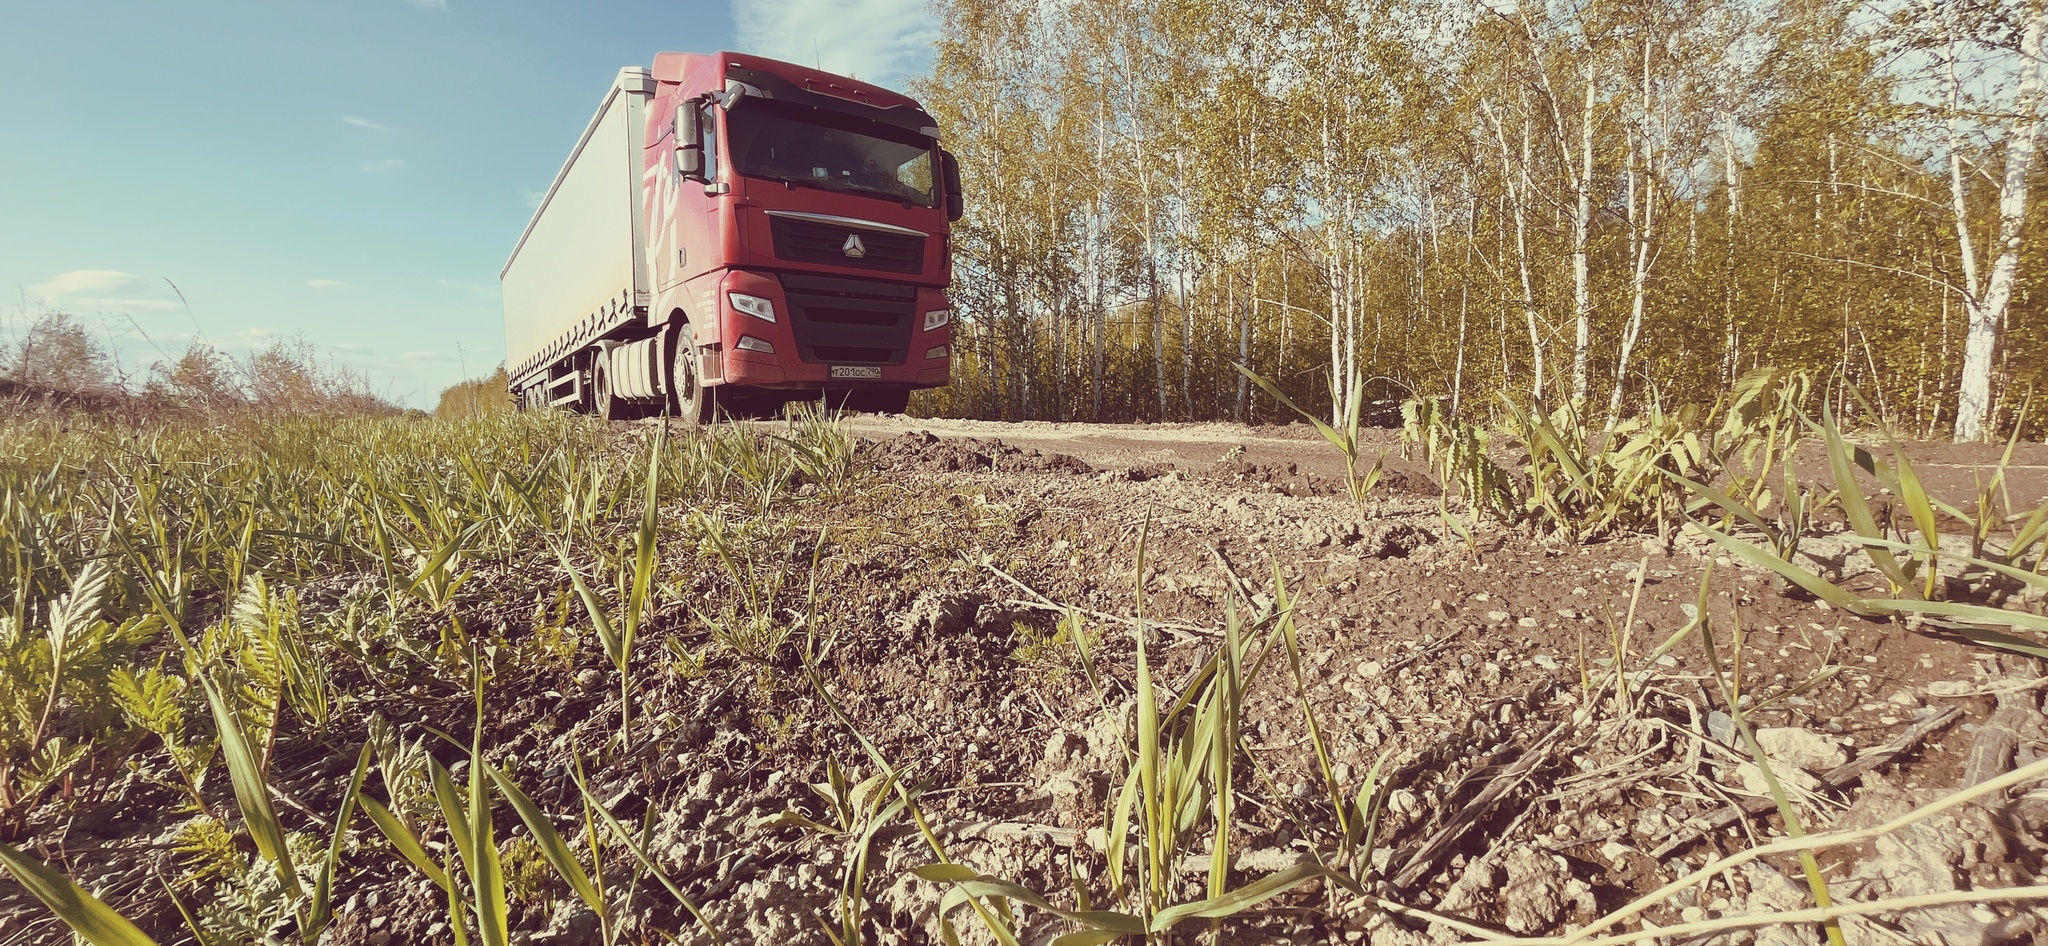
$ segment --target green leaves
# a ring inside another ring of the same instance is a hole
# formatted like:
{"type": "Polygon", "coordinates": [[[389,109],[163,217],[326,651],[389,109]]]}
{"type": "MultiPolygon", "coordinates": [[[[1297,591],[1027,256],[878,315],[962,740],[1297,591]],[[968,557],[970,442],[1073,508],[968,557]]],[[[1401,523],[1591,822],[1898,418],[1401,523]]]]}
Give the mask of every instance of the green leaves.
{"type": "Polygon", "coordinates": [[[294,898],[302,896],[302,886],[291,859],[284,830],[270,802],[267,775],[237,716],[226,704],[219,689],[209,677],[200,676],[201,682],[220,735],[222,752],[228,767],[236,798],[250,836],[263,856],[274,864],[281,885],[294,898]]]}
{"type": "Polygon", "coordinates": [[[330,921],[334,879],[355,807],[372,760],[373,746],[367,742],[360,751],[358,761],[333,826],[329,849],[317,875],[306,922],[305,937],[308,941],[316,940],[330,921]]]}
{"type": "Polygon", "coordinates": [[[1347,491],[1363,517],[1365,502],[1382,477],[1385,455],[1381,455],[1364,475],[1359,473],[1361,421],[1365,390],[1364,372],[1354,372],[1347,388],[1340,389],[1335,378],[1331,380],[1331,397],[1336,408],[1337,424],[1328,423],[1300,407],[1268,379],[1252,371],[1242,363],[1233,363],[1235,369],[1275,400],[1310,422],[1324,439],[1338,449],[1345,456],[1347,491]]]}
{"type": "Polygon", "coordinates": [[[155,941],[106,904],[58,872],[11,846],[0,842],[0,861],[22,886],[39,899],[82,938],[95,946],[155,946],[155,941]]]}
{"type": "Polygon", "coordinates": [[[508,776],[496,767],[485,765],[484,770],[500,792],[513,807],[534,838],[544,856],[577,896],[602,918],[607,911],[603,899],[596,886],[577,860],[573,851],[561,837],[544,811],[508,776]]]}

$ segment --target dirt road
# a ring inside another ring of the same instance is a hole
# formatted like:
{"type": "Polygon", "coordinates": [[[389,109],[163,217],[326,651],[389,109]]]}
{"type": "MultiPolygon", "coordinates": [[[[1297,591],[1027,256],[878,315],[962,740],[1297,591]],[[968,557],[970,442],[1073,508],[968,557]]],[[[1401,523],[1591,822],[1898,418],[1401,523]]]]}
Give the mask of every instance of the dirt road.
{"type": "MultiPolygon", "coordinates": [[[[1230,423],[1152,424],[1125,425],[1034,421],[1014,422],[921,418],[899,415],[858,415],[845,421],[849,430],[860,436],[880,440],[910,432],[927,431],[946,439],[969,438],[1001,441],[1012,446],[1074,456],[1098,468],[1113,469],[1167,465],[1186,471],[1206,470],[1228,460],[1271,466],[1297,465],[1302,471],[1329,476],[1343,475],[1342,456],[1307,425],[1249,427],[1230,423]]],[[[1371,431],[1368,436],[1375,449],[1398,449],[1394,431],[1371,431]]]]}
{"type": "MultiPolygon", "coordinates": [[[[843,422],[860,437],[881,440],[923,430],[945,439],[997,440],[1015,447],[1076,457],[1098,469],[1170,467],[1189,473],[1211,472],[1219,463],[1233,463],[1274,472],[1295,470],[1341,483],[1344,470],[1343,456],[1307,425],[1251,426],[1229,423],[1103,424],[1036,421],[1012,422],[911,417],[904,415],[855,415],[843,422]]],[[[1988,482],[2005,449],[2003,444],[1956,444],[1934,441],[1908,442],[1905,453],[1929,489],[1943,500],[1967,509],[1975,503],[1978,484],[1988,482]]],[[[2003,484],[2014,507],[2035,507],[2048,497],[2048,443],[2022,443],[2015,447],[2003,484]]],[[[1426,466],[1404,456],[1396,430],[1370,429],[1362,432],[1364,465],[1383,453],[1390,480],[1406,480],[1411,490],[1430,480],[1426,466]]],[[[1817,441],[1804,444],[1798,456],[1800,475],[1810,482],[1831,480],[1826,457],[1817,441]]],[[[1874,437],[1864,444],[1881,457],[1889,456],[1888,446],[1874,437]]]]}

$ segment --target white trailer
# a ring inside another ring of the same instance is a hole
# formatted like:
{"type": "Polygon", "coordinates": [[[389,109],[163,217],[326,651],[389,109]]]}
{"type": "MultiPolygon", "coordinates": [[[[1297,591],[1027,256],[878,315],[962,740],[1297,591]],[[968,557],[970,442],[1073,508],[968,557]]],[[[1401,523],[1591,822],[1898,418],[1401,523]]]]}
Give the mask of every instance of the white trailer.
{"type": "MultiPolygon", "coordinates": [[[[630,66],[621,71],[533,215],[501,272],[509,381],[514,392],[535,392],[529,400],[566,407],[583,403],[590,365],[574,356],[628,324],[645,322],[652,294],[646,260],[641,183],[645,108],[656,84],[647,68],[630,66]]],[[[638,379],[640,388],[659,382],[638,379]]]]}

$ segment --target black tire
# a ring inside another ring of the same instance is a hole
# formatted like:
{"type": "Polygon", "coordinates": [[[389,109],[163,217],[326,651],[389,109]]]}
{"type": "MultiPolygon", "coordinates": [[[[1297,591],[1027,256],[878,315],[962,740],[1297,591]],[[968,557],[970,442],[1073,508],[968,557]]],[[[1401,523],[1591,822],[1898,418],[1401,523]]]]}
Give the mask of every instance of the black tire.
{"type": "Polygon", "coordinates": [[[631,419],[634,414],[629,402],[613,395],[610,379],[609,352],[600,349],[593,360],[592,369],[592,382],[589,400],[592,413],[603,420],[614,421],[631,419]]]}
{"type": "Polygon", "coordinates": [[[673,417],[687,426],[709,426],[715,418],[717,406],[717,388],[706,388],[702,383],[697,353],[691,341],[691,330],[685,323],[677,331],[671,341],[667,388],[670,393],[668,405],[673,417]]]}

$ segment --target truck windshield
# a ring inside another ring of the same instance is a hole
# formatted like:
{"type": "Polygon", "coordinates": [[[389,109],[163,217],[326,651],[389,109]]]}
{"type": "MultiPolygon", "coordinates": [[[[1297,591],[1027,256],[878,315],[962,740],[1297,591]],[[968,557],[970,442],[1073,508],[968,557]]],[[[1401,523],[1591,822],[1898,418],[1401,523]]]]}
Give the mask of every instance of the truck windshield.
{"type": "Polygon", "coordinates": [[[928,207],[935,205],[932,145],[928,139],[875,122],[869,122],[823,110],[750,99],[737,105],[728,115],[728,142],[733,166],[740,174],[833,190],[858,192],[928,207]]]}

